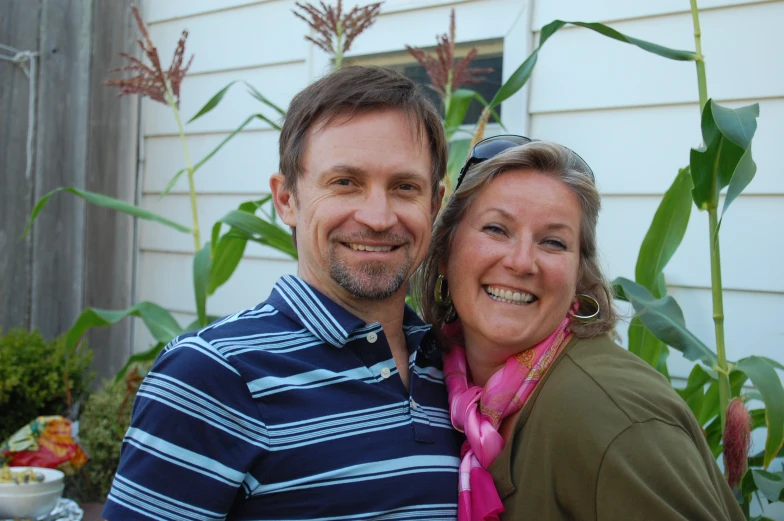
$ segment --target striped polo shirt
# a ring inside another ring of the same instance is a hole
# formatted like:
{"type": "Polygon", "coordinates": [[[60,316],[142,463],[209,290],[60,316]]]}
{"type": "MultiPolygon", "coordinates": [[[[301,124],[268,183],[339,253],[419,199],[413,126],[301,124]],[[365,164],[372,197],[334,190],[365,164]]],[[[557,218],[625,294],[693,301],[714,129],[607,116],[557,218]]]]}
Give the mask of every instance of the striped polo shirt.
{"type": "Polygon", "coordinates": [[[455,520],[460,440],[451,426],[440,357],[429,329],[410,308],[406,308],[403,327],[409,352],[410,383],[408,392],[399,376],[381,324],[366,324],[297,277],[285,275],[277,282],[267,302],[225,318],[197,332],[181,335],[166,347],[141,385],[134,406],[132,423],[124,439],[120,464],[103,515],[110,521],[129,519],[196,520],[455,520]]]}

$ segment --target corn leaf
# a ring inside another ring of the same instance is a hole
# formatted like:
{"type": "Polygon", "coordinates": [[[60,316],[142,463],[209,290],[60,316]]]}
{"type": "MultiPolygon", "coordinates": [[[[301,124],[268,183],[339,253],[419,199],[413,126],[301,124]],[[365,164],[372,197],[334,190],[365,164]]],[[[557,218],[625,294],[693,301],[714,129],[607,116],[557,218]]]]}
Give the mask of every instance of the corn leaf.
{"type": "Polygon", "coordinates": [[[277,112],[281,116],[285,116],[286,114],[285,110],[284,110],[272,102],[267,98],[260,93],[257,89],[247,82],[243,82],[246,86],[250,94],[259,101],[263,103],[277,112]]]}
{"type": "Polygon", "coordinates": [[[222,285],[229,279],[236,269],[244,253],[247,243],[247,237],[238,233],[234,233],[230,231],[219,239],[216,247],[213,253],[213,258],[210,267],[209,284],[207,288],[207,295],[211,295],[222,285]]]}
{"type": "Polygon", "coordinates": [[[136,353],[129,358],[121,369],[120,369],[115,377],[115,382],[121,381],[131,366],[136,363],[144,362],[156,359],[165,346],[165,343],[159,342],[146,351],[138,353],[136,353]]]}
{"type": "Polygon", "coordinates": [[[97,193],[70,187],[62,187],[51,191],[45,195],[36,203],[22,237],[27,234],[35,219],[45,206],[51,197],[59,192],[69,192],[85,200],[90,203],[101,207],[120,212],[143,219],[160,223],[185,233],[192,233],[191,229],[185,226],[165,218],[159,215],[124,201],[112,197],[97,193]]]}
{"type": "Polygon", "coordinates": [[[691,194],[692,184],[689,167],[680,170],[672,184],[663,197],[641,246],[636,266],[635,275],[636,282],[648,289],[658,298],[665,296],[655,289],[656,278],[661,274],[681,243],[688,225],[692,205],[691,194]]]}
{"type": "Polygon", "coordinates": [[[92,327],[104,327],[114,324],[127,317],[132,316],[141,318],[154,338],[159,342],[167,343],[182,332],[181,327],[169,312],[158,305],[148,301],[144,301],[124,310],[109,310],[90,308],[85,309],[79,316],[74,324],[66,334],[66,346],[69,353],[73,353],[84,333],[92,327]]]}
{"type": "Polygon", "coordinates": [[[756,129],[756,119],[759,115],[759,104],[742,107],[738,109],[730,109],[722,106],[712,100],[708,100],[703,110],[701,123],[704,146],[698,149],[692,149],[690,153],[690,164],[694,187],[692,193],[695,204],[702,210],[718,208],[720,191],[732,183],[732,188],[725,199],[722,216],[733,201],[754,177],[756,166],[751,156],[751,139],[756,129]]]}
{"type": "Polygon", "coordinates": [[[766,470],[784,444],[784,388],[773,366],[763,359],[756,356],[752,356],[741,360],[736,364],[736,368],[746,374],[762,396],[765,406],[766,425],[768,430],[765,448],[765,454],[763,466],[766,470]]]}
{"type": "Polygon", "coordinates": [[[585,28],[621,42],[634,45],[644,50],[666,58],[682,61],[695,61],[696,53],[689,51],[673,49],[625,35],[603,24],[597,23],[573,22],[556,20],[542,27],[538,46],[501,87],[489,104],[490,108],[495,107],[519,91],[528,81],[533,71],[537,61],[539,51],[549,38],[565,25],[569,24],[585,28]]]}
{"type": "Polygon", "coordinates": [[[682,352],[687,359],[694,361],[701,361],[711,367],[716,363],[717,358],[715,354],[690,331],[686,327],[681,308],[670,295],[657,300],[647,289],[636,283],[620,276],[612,283],[622,285],[625,294],[633,306],[642,323],[658,338],[667,344],[682,352]]]}
{"type": "Polygon", "coordinates": [[[699,365],[695,365],[690,374],[687,383],[686,388],[682,390],[676,388],[676,391],[684,400],[689,406],[696,418],[700,418],[702,412],[705,399],[705,386],[714,379],[713,377],[699,365]]]}
{"type": "Polygon", "coordinates": [[[189,124],[210,112],[215,108],[216,108],[230,88],[238,81],[235,80],[226,85],[226,86],[217,92],[187,123],[189,124]]]}
{"type": "Polygon", "coordinates": [[[784,472],[774,473],[761,470],[751,469],[751,471],[755,484],[760,492],[771,502],[775,502],[779,501],[784,490],[784,472]]]}
{"type": "Polygon", "coordinates": [[[297,252],[290,233],[274,224],[264,220],[257,216],[240,210],[232,210],[219,221],[234,227],[238,230],[247,234],[249,240],[270,246],[280,251],[289,255],[296,260],[297,252]]]}

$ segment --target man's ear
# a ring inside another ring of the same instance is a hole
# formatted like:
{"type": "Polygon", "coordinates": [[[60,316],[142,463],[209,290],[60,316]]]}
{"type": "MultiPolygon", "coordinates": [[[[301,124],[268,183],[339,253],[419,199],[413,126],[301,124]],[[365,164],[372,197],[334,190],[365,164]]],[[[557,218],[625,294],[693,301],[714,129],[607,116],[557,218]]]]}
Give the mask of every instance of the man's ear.
{"type": "Polygon", "coordinates": [[[297,221],[297,210],[296,199],[289,188],[286,187],[285,179],[282,174],[276,173],[271,176],[270,181],[270,187],[272,195],[272,199],[277,212],[283,222],[291,227],[296,227],[297,221]]]}
{"type": "Polygon", "coordinates": [[[438,193],[438,197],[433,202],[431,210],[432,214],[432,219],[434,222],[441,208],[445,192],[445,187],[443,184],[439,183],[438,193]]]}

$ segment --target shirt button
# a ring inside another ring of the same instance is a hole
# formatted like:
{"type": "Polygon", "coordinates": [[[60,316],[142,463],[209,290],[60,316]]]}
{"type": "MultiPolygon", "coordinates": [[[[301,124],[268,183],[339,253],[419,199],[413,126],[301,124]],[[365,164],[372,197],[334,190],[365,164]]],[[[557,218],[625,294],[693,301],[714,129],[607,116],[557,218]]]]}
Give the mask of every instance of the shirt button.
{"type": "Polygon", "coordinates": [[[369,343],[374,343],[377,341],[378,337],[376,333],[374,332],[372,332],[368,334],[366,338],[369,343]]]}
{"type": "Polygon", "coordinates": [[[385,379],[386,379],[390,376],[391,372],[389,368],[387,367],[383,367],[380,372],[380,376],[385,379]]]}

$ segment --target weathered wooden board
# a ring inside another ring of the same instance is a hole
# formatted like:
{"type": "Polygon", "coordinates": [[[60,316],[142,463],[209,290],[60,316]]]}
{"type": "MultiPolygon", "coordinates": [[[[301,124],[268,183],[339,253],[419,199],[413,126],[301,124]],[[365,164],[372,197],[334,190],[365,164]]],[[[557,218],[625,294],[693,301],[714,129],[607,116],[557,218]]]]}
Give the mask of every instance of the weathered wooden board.
{"type": "MultiPolygon", "coordinates": [[[[93,21],[91,35],[92,49],[89,85],[90,93],[86,185],[88,190],[105,194],[135,203],[136,190],[138,147],[138,96],[118,97],[117,90],[104,85],[109,70],[124,65],[119,52],[134,53],[138,48],[135,43],[138,33],[130,8],[131,0],[115,1],[94,0],[92,14],[93,21]]],[[[84,264],[84,306],[112,309],[123,309],[132,305],[136,250],[135,246],[136,228],[132,218],[88,204],[86,210],[84,264]]],[[[109,328],[92,330],[87,339],[94,352],[93,367],[106,376],[114,375],[124,364],[131,352],[131,318],[109,328]]]]}
{"type": "MultiPolygon", "coordinates": [[[[30,303],[30,281],[31,239],[19,240],[32,207],[33,176],[25,177],[28,123],[29,81],[20,67],[10,61],[0,60],[0,188],[0,295],[0,328],[5,329],[28,326],[30,303]]],[[[40,1],[30,0],[10,0],[0,3],[0,43],[22,50],[36,50],[38,45],[40,1]]]]}

